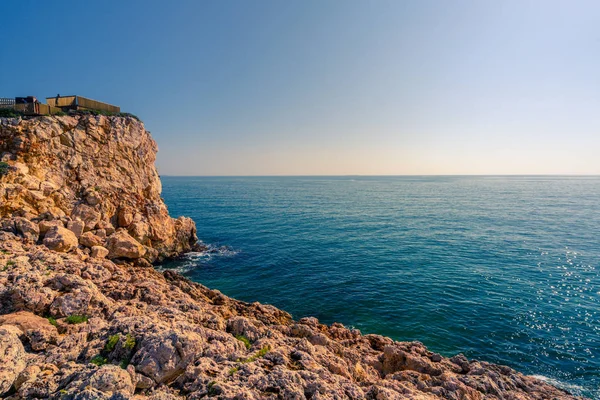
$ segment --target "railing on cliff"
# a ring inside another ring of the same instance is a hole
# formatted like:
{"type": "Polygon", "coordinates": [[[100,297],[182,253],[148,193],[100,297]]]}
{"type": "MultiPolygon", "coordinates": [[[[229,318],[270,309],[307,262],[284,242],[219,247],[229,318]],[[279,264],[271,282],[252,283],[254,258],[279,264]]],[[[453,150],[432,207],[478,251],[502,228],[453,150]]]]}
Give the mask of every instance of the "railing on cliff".
{"type": "Polygon", "coordinates": [[[0,108],[14,108],[15,103],[15,99],[13,98],[0,98],[0,108]]]}

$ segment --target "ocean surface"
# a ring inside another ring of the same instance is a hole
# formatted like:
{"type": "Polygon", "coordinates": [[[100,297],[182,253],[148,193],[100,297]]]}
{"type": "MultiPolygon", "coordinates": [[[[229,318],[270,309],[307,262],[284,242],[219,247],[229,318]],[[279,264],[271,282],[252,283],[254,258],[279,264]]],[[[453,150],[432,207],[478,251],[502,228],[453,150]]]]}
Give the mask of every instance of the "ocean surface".
{"type": "Polygon", "coordinates": [[[488,177],[163,177],[163,196],[173,216],[188,215],[197,223],[199,238],[214,250],[208,253],[190,255],[182,260],[161,266],[182,271],[187,277],[243,301],[269,303],[290,312],[296,318],[315,315],[324,324],[337,321],[366,333],[382,334],[398,340],[417,340],[448,357],[460,352],[471,358],[508,365],[524,373],[540,376],[576,394],[600,400],[600,177],[488,177]]]}

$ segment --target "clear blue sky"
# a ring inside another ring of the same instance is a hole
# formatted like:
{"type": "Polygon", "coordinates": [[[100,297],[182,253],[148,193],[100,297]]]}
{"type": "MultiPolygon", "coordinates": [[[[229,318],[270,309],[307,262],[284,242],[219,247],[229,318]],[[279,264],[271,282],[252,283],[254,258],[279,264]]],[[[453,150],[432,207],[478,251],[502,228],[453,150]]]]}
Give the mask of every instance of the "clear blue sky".
{"type": "Polygon", "coordinates": [[[54,1],[6,0],[2,2],[4,40],[0,52],[0,96],[77,94],[116,104],[142,118],[160,146],[158,168],[163,175],[444,174],[600,174],[600,1],[422,1],[354,1],[350,0],[280,1],[54,1]]]}

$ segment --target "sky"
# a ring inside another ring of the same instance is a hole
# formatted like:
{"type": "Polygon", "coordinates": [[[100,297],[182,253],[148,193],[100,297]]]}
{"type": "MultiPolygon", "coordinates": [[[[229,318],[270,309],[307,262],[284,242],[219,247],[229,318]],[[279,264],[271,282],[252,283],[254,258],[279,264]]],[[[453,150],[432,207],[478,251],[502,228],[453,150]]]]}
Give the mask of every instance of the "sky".
{"type": "Polygon", "coordinates": [[[161,175],[347,175],[600,174],[600,1],[363,0],[146,1],[67,1],[3,0],[1,27],[5,34],[0,52],[0,97],[35,95],[39,98],[75,94],[119,105],[123,111],[139,115],[159,145],[157,164],[161,175]]]}

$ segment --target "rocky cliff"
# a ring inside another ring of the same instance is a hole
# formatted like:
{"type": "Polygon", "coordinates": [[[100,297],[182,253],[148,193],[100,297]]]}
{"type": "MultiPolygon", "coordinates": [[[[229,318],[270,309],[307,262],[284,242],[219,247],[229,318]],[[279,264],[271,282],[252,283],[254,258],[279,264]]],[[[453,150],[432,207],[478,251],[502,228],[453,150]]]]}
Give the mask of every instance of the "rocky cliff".
{"type": "Polygon", "coordinates": [[[193,223],[187,219],[171,220],[160,198],[160,184],[153,165],[156,146],[140,122],[130,118],[104,117],[43,117],[26,120],[0,120],[0,151],[11,170],[0,178],[0,397],[15,399],[47,398],[58,399],[203,399],[575,399],[569,394],[532,377],[525,376],[507,367],[468,359],[460,354],[449,359],[430,351],[418,342],[399,342],[377,335],[366,335],[338,324],[325,326],[312,317],[294,321],[289,314],[271,306],[239,302],[168,271],[160,274],[148,262],[189,249],[195,240],[193,223]]]}
{"type": "Polygon", "coordinates": [[[27,119],[0,119],[0,159],[11,167],[0,183],[0,218],[14,217],[5,222],[34,242],[42,238],[49,248],[59,251],[79,248],[83,253],[106,253],[109,258],[137,260],[138,263],[151,262],[190,250],[197,240],[194,222],[188,218],[171,219],[161,196],[161,183],[154,163],[157,150],[156,144],[141,122],[131,117],[79,116],[43,117],[27,119]]]}

